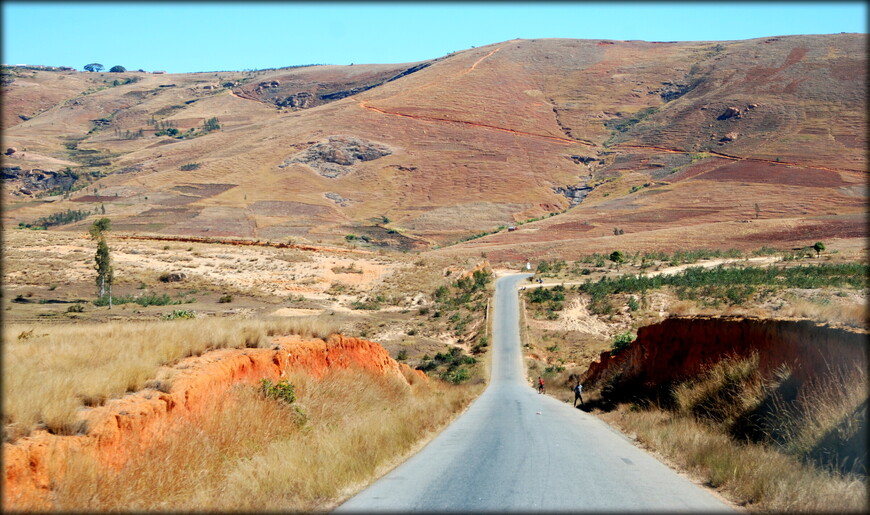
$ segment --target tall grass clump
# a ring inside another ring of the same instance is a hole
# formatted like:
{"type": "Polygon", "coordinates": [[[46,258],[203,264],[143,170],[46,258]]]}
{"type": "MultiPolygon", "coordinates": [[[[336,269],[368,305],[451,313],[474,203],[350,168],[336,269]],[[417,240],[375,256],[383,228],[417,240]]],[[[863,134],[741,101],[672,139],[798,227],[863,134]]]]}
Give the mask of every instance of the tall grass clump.
{"type": "Polygon", "coordinates": [[[129,454],[129,461],[119,470],[100,469],[85,455],[69,461],[74,473],[66,474],[55,490],[55,508],[64,510],[129,511],[306,511],[331,509],[365,482],[388,469],[423,440],[447,423],[480,390],[466,386],[452,386],[436,381],[414,380],[410,384],[401,378],[351,369],[330,371],[320,381],[301,371],[291,372],[285,377],[297,396],[292,405],[262,394],[256,385],[232,387],[213,409],[180,423],[171,424],[168,435],[157,444],[129,454]]]}
{"type": "Polygon", "coordinates": [[[20,325],[5,326],[3,352],[4,364],[3,387],[4,439],[9,440],[27,434],[35,428],[42,427],[59,434],[70,434],[80,431],[76,414],[83,405],[97,405],[128,392],[142,389],[150,379],[154,378],[159,367],[172,364],[183,358],[201,354],[209,349],[264,347],[269,345],[271,336],[287,334],[324,338],[340,329],[326,317],[300,317],[251,320],[212,318],[138,322],[113,322],[102,324],[63,324],[36,328],[20,325]]]}
{"type": "Polygon", "coordinates": [[[865,483],[867,476],[867,372],[859,366],[828,370],[825,374],[800,381],[787,366],[781,366],[769,374],[760,374],[758,354],[744,358],[727,357],[709,367],[696,377],[671,386],[671,399],[646,403],[647,409],[634,408],[620,413],[618,422],[627,430],[637,434],[639,440],[701,476],[711,486],[725,490],[734,499],[754,511],[865,511],[868,499],[865,483]]]}
{"type": "Polygon", "coordinates": [[[826,472],[761,444],[737,444],[725,434],[693,417],[674,417],[671,412],[655,410],[639,410],[622,413],[618,423],[626,431],[635,433],[640,443],[664,455],[681,467],[699,476],[710,486],[718,489],[750,512],[798,512],[815,513],[826,512],[855,513],[866,512],[868,498],[865,481],[859,477],[826,472]]]}
{"type": "Polygon", "coordinates": [[[686,415],[691,415],[701,420],[705,420],[730,427],[746,412],[756,407],[761,401],[762,392],[760,375],[758,371],[759,357],[757,353],[753,353],[748,359],[725,358],[708,369],[696,379],[680,383],[673,388],[672,394],[677,412],[686,415]]]}

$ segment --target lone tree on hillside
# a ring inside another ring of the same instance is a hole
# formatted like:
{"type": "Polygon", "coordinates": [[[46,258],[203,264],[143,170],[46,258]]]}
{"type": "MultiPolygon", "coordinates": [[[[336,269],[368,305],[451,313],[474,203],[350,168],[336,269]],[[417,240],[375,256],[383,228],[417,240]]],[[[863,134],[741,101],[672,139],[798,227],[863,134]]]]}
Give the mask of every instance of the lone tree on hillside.
{"type": "Polygon", "coordinates": [[[118,73],[127,72],[126,68],[120,65],[116,65],[109,69],[109,72],[114,73],[118,73]]]}
{"type": "Polygon", "coordinates": [[[620,264],[624,262],[625,260],[624,254],[621,251],[617,250],[610,253],[609,260],[613,261],[616,265],[618,270],[620,264]]]}
{"type": "Polygon", "coordinates": [[[825,250],[826,248],[825,244],[823,242],[819,241],[820,242],[816,242],[813,246],[813,248],[817,253],[817,259],[820,255],[820,252],[825,250]]]}
{"type": "Polygon", "coordinates": [[[89,63],[91,64],[87,64],[83,67],[85,71],[93,72],[97,72],[101,71],[105,68],[102,64],[98,63],[89,63]]]}
{"type": "Polygon", "coordinates": [[[100,218],[93,223],[89,230],[91,237],[98,240],[98,244],[95,259],[95,269],[97,272],[96,283],[99,288],[99,299],[103,299],[108,292],[108,303],[110,310],[112,306],[112,300],[111,287],[113,282],[114,274],[109,249],[105,237],[105,233],[110,230],[111,224],[109,218],[100,218]]]}

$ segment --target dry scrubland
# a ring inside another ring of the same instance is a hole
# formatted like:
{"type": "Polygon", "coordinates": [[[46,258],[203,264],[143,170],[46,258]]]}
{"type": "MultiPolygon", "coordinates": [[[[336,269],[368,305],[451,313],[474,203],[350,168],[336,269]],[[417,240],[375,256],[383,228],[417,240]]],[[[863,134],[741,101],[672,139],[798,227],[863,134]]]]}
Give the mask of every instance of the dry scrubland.
{"type": "Polygon", "coordinates": [[[457,345],[469,354],[486,332],[482,324],[487,300],[481,289],[461,302],[448,302],[458,291],[454,285],[461,276],[483,263],[480,258],[455,259],[354,249],[354,245],[307,250],[248,244],[232,244],[128,239],[110,232],[108,242],[115,270],[114,309],[92,305],[96,292],[93,265],[96,244],[83,235],[52,231],[13,230],[5,232],[4,273],[4,314],[7,322],[40,325],[69,322],[148,320],[172,317],[175,311],[191,312],[198,317],[262,318],[269,317],[327,316],[345,332],[382,343],[394,357],[405,356],[411,366],[457,345]],[[449,294],[436,299],[435,292],[443,286],[449,294]],[[178,280],[163,282],[170,275],[178,280]]]}
{"type": "Polygon", "coordinates": [[[410,385],[400,378],[373,375],[359,370],[332,371],[319,381],[304,373],[291,373],[287,379],[295,386],[296,400],[291,404],[262,396],[254,386],[234,386],[215,402],[214,409],[173,424],[161,441],[136,453],[119,472],[99,467],[89,455],[74,455],[67,460],[68,473],[56,484],[53,508],[62,511],[148,511],[225,510],[264,511],[307,511],[328,509],[394,464],[450,420],[479,391],[479,387],[450,386],[409,376],[410,385]]]}
{"type": "MultiPolygon", "coordinates": [[[[304,251],[257,246],[130,240],[108,236],[116,275],[114,297],[134,300],[111,308],[95,305],[94,242],[80,234],[17,230],[4,233],[4,370],[4,442],[13,442],[40,428],[63,436],[88,430],[80,421],[81,410],[144,388],[168,391],[177,372],[172,366],[184,358],[223,348],[268,347],[273,336],[293,334],[312,339],[335,333],[381,335],[392,354],[414,366],[429,354],[429,382],[410,375],[403,381],[352,371],[336,371],[319,381],[301,372],[291,375],[297,398],[291,407],[260,396],[253,387],[240,386],[230,389],[214,408],[166,428],[167,436],[154,446],[143,449],[119,472],[103,470],[92,457],[79,452],[66,462],[72,472],[53,485],[53,509],[62,510],[313,510],[330,506],[362,486],[436,432],[481,391],[484,381],[481,363],[465,351],[484,333],[483,312],[469,306],[445,305],[462,292],[454,283],[480,261],[463,263],[342,248],[304,251]],[[174,302],[166,305],[138,304],[139,299],[165,296],[174,302]],[[463,315],[461,329],[448,319],[453,310],[463,315]],[[183,279],[165,283],[160,277],[182,271],[183,279]]],[[[474,286],[474,303],[489,296],[490,288],[474,286]]]]}
{"type": "Polygon", "coordinates": [[[146,388],[168,389],[172,373],[171,369],[159,370],[165,366],[171,366],[187,356],[200,355],[211,349],[258,347],[269,346],[273,335],[296,334],[311,338],[324,338],[338,330],[331,319],[314,317],[259,320],[243,320],[224,318],[143,322],[110,322],[102,324],[63,324],[40,326],[12,324],[4,327],[4,391],[3,404],[5,440],[12,440],[30,433],[33,429],[44,428],[59,434],[72,434],[86,429],[78,426],[78,414],[82,406],[97,406],[109,399],[146,388]]]}

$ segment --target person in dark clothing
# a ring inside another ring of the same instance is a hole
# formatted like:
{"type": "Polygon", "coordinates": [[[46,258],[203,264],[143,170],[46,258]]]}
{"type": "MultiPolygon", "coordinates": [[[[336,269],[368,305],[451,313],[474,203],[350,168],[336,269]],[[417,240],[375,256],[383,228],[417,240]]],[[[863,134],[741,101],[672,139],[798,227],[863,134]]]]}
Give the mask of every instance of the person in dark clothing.
{"type": "Polygon", "coordinates": [[[578,406],[577,405],[577,401],[579,398],[580,402],[581,407],[582,406],[584,405],[582,397],[582,385],[579,381],[573,389],[575,396],[574,403],[574,407],[578,406]]]}

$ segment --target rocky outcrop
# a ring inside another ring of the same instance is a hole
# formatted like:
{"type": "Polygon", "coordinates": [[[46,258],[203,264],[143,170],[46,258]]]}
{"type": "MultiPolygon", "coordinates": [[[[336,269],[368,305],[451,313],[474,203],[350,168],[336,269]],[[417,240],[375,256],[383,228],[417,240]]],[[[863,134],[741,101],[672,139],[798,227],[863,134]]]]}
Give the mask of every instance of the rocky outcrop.
{"type": "Polygon", "coordinates": [[[580,203],[593,189],[592,187],[584,185],[580,186],[576,186],[557,187],[553,189],[555,193],[563,195],[570,200],[572,206],[580,203]]]}
{"type": "Polygon", "coordinates": [[[868,356],[868,334],[861,332],[831,327],[804,320],[777,320],[734,317],[673,317],[656,324],[640,328],[636,339],[629,348],[615,355],[604,351],[582,376],[583,383],[589,387],[600,386],[609,380],[651,390],[659,389],[697,375],[706,367],[728,356],[747,358],[755,351],[759,356],[759,373],[768,375],[781,365],[788,365],[796,381],[803,382],[828,374],[841,367],[860,366],[866,368],[868,356]]]}
{"type": "Polygon", "coordinates": [[[108,402],[103,406],[83,411],[82,422],[88,428],[84,435],[61,436],[39,431],[14,443],[4,443],[3,510],[40,507],[49,508],[52,480],[64,473],[65,459],[73,452],[85,452],[107,467],[121,467],[132,450],[157,440],[171,421],[189,414],[209,409],[210,400],[226,391],[230,385],[242,382],[253,383],[262,378],[277,380],[288,370],[301,370],[321,379],[329,370],[357,367],[372,373],[406,378],[415,375],[425,379],[424,374],[392,359],[384,348],[377,343],[333,334],[328,340],[301,341],[293,337],[278,338],[271,349],[221,349],[184,360],[170,370],[176,374],[168,388],[155,381],[156,389],[148,389],[108,402]]]}
{"type": "Polygon", "coordinates": [[[282,100],[280,99],[275,101],[276,105],[280,107],[288,107],[302,109],[306,109],[314,106],[316,99],[315,95],[307,91],[303,91],[295,94],[289,95],[282,100]]]}
{"type": "Polygon", "coordinates": [[[734,118],[740,119],[742,116],[741,110],[736,107],[730,106],[725,109],[725,111],[716,119],[720,120],[724,120],[734,118]]]}
{"type": "Polygon", "coordinates": [[[29,195],[54,190],[70,190],[78,178],[76,174],[69,171],[56,171],[37,169],[24,170],[19,166],[2,166],[2,178],[6,189],[14,194],[23,195],[29,195]]]}
{"type": "Polygon", "coordinates": [[[729,132],[723,136],[720,140],[720,142],[728,142],[735,141],[738,137],[738,133],[734,131],[730,132],[729,132]]]}
{"type": "Polygon", "coordinates": [[[662,87],[649,93],[658,93],[664,102],[669,102],[678,98],[684,95],[693,89],[693,85],[682,83],[675,83],[668,81],[662,82],[662,87]]]}
{"type": "Polygon", "coordinates": [[[328,136],[326,141],[316,143],[305,150],[287,159],[278,168],[283,168],[294,163],[303,163],[315,169],[320,175],[330,178],[335,178],[351,173],[353,165],[362,162],[371,161],[392,154],[392,149],[385,145],[372,142],[352,136],[337,136],[328,136]]]}
{"type": "Polygon", "coordinates": [[[328,192],[323,195],[327,198],[333,201],[337,204],[342,207],[347,207],[351,201],[351,200],[344,197],[337,193],[332,192],[328,192]]]}

